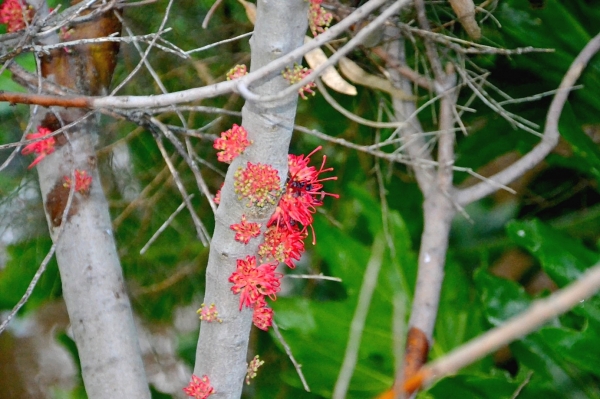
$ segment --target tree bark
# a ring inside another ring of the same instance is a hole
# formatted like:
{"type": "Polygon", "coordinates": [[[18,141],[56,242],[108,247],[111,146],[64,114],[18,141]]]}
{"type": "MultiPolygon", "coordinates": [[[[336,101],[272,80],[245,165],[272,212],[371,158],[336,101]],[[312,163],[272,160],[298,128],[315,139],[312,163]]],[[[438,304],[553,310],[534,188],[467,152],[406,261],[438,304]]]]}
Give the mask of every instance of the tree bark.
{"type": "MultiPolygon", "coordinates": [[[[221,194],[221,202],[215,215],[216,225],[211,245],[206,275],[206,290],[204,302],[207,307],[214,302],[223,323],[201,323],[194,374],[200,377],[207,375],[216,391],[214,398],[240,398],[246,369],[248,340],[252,321],[252,310],[248,308],[239,310],[240,303],[239,296],[232,293],[228,278],[236,269],[236,261],[248,255],[256,255],[260,240],[251,240],[247,246],[234,240],[235,233],[229,226],[240,222],[243,214],[252,222],[262,223],[262,232],[276,206],[248,207],[238,199],[233,187],[234,173],[249,162],[270,165],[278,171],[282,186],[286,183],[288,151],[299,97],[295,94],[276,102],[268,103],[246,103],[242,111],[242,125],[248,132],[249,139],[254,142],[244,152],[234,160],[229,168],[221,194]]],[[[303,0],[259,0],[257,6],[257,16],[254,33],[251,39],[251,72],[301,46],[308,26],[308,3],[303,0]]],[[[268,76],[250,86],[250,90],[260,95],[270,95],[278,93],[290,85],[279,72],[268,76]]]]}
{"type": "MultiPolygon", "coordinates": [[[[37,167],[44,207],[51,236],[57,245],[56,254],[62,282],[63,293],[70,319],[82,369],[82,375],[88,397],[96,399],[131,398],[149,398],[150,394],[146,378],[129,299],[127,295],[114,239],[108,205],[102,189],[94,147],[99,125],[96,116],[89,116],[85,110],[69,108],[35,109],[34,119],[41,125],[53,131],[73,122],[78,122],[56,137],[55,152],[47,156],[37,167]],[[84,171],[93,178],[89,192],[74,192],[66,220],[61,220],[71,191],[65,183],[65,176],[73,179],[74,170],[84,171]]],[[[106,94],[116,62],[118,43],[104,43],[91,45],[81,45],[67,49],[58,49],[43,55],[41,61],[42,75],[49,80],[88,95],[106,94]]],[[[112,9],[85,22],[70,24],[67,28],[71,39],[103,37],[120,31],[120,24],[112,9]]],[[[56,35],[46,40],[57,42],[61,40],[56,35]]]]}

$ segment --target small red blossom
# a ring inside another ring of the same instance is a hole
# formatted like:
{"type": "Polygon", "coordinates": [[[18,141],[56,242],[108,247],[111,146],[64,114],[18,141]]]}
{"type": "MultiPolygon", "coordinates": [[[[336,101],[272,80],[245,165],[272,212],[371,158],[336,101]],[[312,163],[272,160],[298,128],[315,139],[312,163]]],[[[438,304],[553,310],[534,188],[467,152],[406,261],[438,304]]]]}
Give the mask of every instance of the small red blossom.
{"type": "MultiPolygon", "coordinates": [[[[88,175],[87,172],[88,171],[76,169],[75,172],[75,191],[76,191],[82,194],[89,194],[90,188],[92,181],[92,176],[88,175]]],[[[71,187],[71,180],[70,176],[64,176],[65,183],[63,185],[64,187],[69,188],[71,187]]]]}
{"type": "Polygon", "coordinates": [[[25,28],[33,19],[35,12],[34,8],[23,0],[5,0],[1,6],[0,4],[0,23],[7,24],[7,31],[8,33],[17,31],[25,28]]]}
{"type": "Polygon", "coordinates": [[[280,279],[282,275],[274,272],[278,263],[267,263],[257,266],[257,264],[255,256],[247,256],[246,259],[237,259],[237,270],[229,277],[229,281],[235,285],[231,288],[234,294],[240,294],[240,311],[243,306],[251,307],[264,296],[268,296],[272,299],[276,299],[276,294],[280,289],[280,279]]]}
{"type": "Polygon", "coordinates": [[[256,377],[259,366],[260,368],[264,363],[264,361],[260,360],[259,355],[255,355],[255,356],[250,362],[248,365],[246,377],[246,384],[250,386],[250,380],[256,377]]]}
{"type": "MultiPolygon", "coordinates": [[[[305,77],[309,75],[312,71],[311,69],[295,64],[293,69],[286,67],[282,74],[285,79],[289,81],[291,85],[293,85],[301,81],[305,77]]],[[[301,97],[306,100],[307,98],[305,92],[310,94],[314,96],[315,92],[311,90],[317,86],[314,82],[310,82],[298,89],[298,92],[301,97]]]]}
{"type": "Polygon", "coordinates": [[[247,68],[245,64],[238,64],[227,72],[226,76],[228,81],[229,80],[233,80],[238,79],[247,74],[247,68]]]}
{"type": "Polygon", "coordinates": [[[241,126],[234,124],[232,128],[226,131],[221,133],[221,137],[216,139],[213,145],[214,148],[221,151],[217,153],[218,161],[226,163],[230,163],[248,147],[252,142],[247,140],[247,131],[241,126]]]}
{"type": "Polygon", "coordinates": [[[216,306],[213,302],[210,306],[206,307],[204,303],[201,306],[197,311],[199,315],[199,319],[208,322],[213,322],[218,321],[216,322],[222,323],[222,319],[219,318],[218,315],[219,314],[216,308],[216,306]]]}
{"type": "MultiPolygon", "coordinates": [[[[267,307],[264,298],[260,298],[262,299],[256,303],[255,302],[253,313],[253,324],[258,328],[262,330],[267,331],[270,326],[272,326],[273,314],[273,309],[267,307]]],[[[247,377],[247,384],[249,384],[247,377]]],[[[255,378],[253,376],[249,378],[255,378]]]]}
{"type": "Polygon", "coordinates": [[[304,244],[304,240],[307,236],[306,229],[300,230],[297,224],[288,226],[280,225],[282,226],[273,225],[266,230],[264,242],[259,246],[258,253],[264,261],[273,259],[279,262],[283,262],[293,270],[295,267],[295,261],[300,260],[302,254],[305,250],[304,244]]]}
{"type": "Polygon", "coordinates": [[[259,236],[261,232],[260,230],[261,224],[253,222],[247,222],[245,215],[242,215],[242,219],[240,223],[231,225],[230,228],[236,232],[235,236],[235,240],[243,243],[248,244],[249,240],[259,236]]]}
{"type": "Polygon", "coordinates": [[[311,1],[309,12],[309,25],[312,32],[314,36],[324,32],[330,24],[333,18],[332,14],[328,12],[320,5],[322,1],[311,1]]]}
{"type": "Polygon", "coordinates": [[[194,375],[193,374],[190,383],[183,390],[185,394],[196,399],[205,399],[216,392],[210,384],[209,376],[204,375],[201,379],[194,375]]]}
{"type": "Polygon", "coordinates": [[[221,191],[224,185],[224,183],[223,183],[220,188],[216,193],[213,199],[213,202],[218,205],[220,204],[221,196],[221,191]]]}
{"type": "MultiPolygon", "coordinates": [[[[33,162],[29,165],[29,169],[36,165],[48,155],[55,151],[55,138],[52,136],[44,140],[38,141],[27,145],[23,148],[22,153],[24,155],[32,154],[33,153],[38,155],[33,162]]],[[[31,140],[41,138],[53,132],[51,130],[41,126],[38,127],[38,132],[29,134],[26,137],[27,140],[31,140]]]]}
{"type": "Polygon", "coordinates": [[[235,192],[239,195],[238,199],[247,198],[250,202],[246,205],[249,207],[253,205],[264,207],[267,203],[274,204],[280,191],[280,179],[276,170],[269,165],[264,165],[259,163],[255,164],[248,162],[246,168],[239,168],[234,175],[234,186],[235,192]]]}

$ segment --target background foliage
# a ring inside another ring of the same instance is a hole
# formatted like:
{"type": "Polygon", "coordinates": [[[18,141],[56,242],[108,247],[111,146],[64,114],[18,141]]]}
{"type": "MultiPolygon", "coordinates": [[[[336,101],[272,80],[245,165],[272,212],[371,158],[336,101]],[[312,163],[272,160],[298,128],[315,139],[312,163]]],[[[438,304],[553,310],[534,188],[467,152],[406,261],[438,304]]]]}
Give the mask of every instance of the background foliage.
{"type": "MultiPolygon", "coordinates": [[[[293,368],[273,335],[255,331],[252,350],[267,362],[245,396],[257,398],[329,398],[341,364],[364,270],[376,241],[391,238],[394,249],[386,248],[375,294],[372,301],[349,394],[350,398],[370,398],[392,385],[395,365],[392,320],[396,300],[408,310],[416,273],[415,268],[422,223],[421,196],[409,169],[325,142],[323,151],[339,180],[326,184],[326,191],[340,193],[340,200],[326,199],[325,213],[315,216],[316,246],[311,247],[294,273],[320,273],[340,277],[344,282],[286,279],[285,291],[274,305],[278,325],[302,367],[313,392],[305,393],[293,368]],[[378,173],[385,186],[378,185],[378,173]]],[[[600,258],[597,237],[600,220],[598,181],[600,174],[599,58],[595,58],[584,74],[561,119],[561,143],[545,163],[519,181],[516,197],[500,193],[467,208],[471,221],[459,216],[454,224],[441,303],[431,356],[436,358],[526,308],[533,300],[569,283],[600,258]]],[[[150,134],[128,123],[103,118],[104,130],[99,140],[104,187],[110,199],[118,247],[136,313],[146,325],[172,329],[177,309],[190,305],[199,307],[203,290],[203,274],[208,252],[197,240],[191,219],[184,210],[142,256],[139,251],[182,201],[150,134]],[[118,150],[127,155],[131,169],[119,166],[118,150]]],[[[524,398],[600,398],[597,338],[600,334],[600,300],[597,296],[534,333],[419,394],[424,398],[494,398],[518,396],[524,398]]],[[[551,48],[554,52],[507,56],[481,55],[469,58],[473,65],[490,71],[489,81],[514,98],[531,96],[555,89],[576,54],[596,32],[600,11],[593,0],[499,1],[493,15],[482,23],[485,44],[496,46],[551,48]]],[[[38,196],[34,192],[36,175],[26,169],[27,160],[21,159],[0,175],[0,220],[5,251],[0,269],[0,309],[10,309],[18,300],[50,246],[38,196]]],[[[538,138],[515,128],[476,100],[477,113],[463,115],[470,134],[458,136],[456,163],[488,174],[533,147],[538,138]]],[[[184,49],[193,49],[252,30],[240,3],[224,2],[205,31],[199,27],[212,1],[179,0],[173,8],[167,37],[184,49]]],[[[231,66],[249,61],[249,45],[246,38],[197,53],[187,63],[162,52],[152,53],[151,62],[171,92],[220,81],[231,66]]],[[[355,124],[334,111],[320,95],[300,103],[297,123],[362,145],[391,134],[355,124]]],[[[241,121],[236,115],[190,112],[184,114],[187,125],[201,130],[201,138],[190,138],[197,155],[208,164],[203,171],[214,192],[221,186],[223,167],[217,164],[210,137],[241,121]]],[[[335,96],[347,108],[372,120],[389,109],[390,99],[385,95],[360,87],[358,97],[335,96]]],[[[161,1],[125,11],[128,24],[135,33],[144,34],[158,27],[166,5],[161,1]]],[[[55,263],[51,263],[22,315],[26,318],[46,302],[61,297],[60,281],[55,263]]],[[[27,106],[0,106],[0,140],[4,143],[18,140],[27,118],[27,106]]],[[[508,109],[542,126],[551,97],[507,105],[508,109]]],[[[191,366],[198,331],[176,331],[179,357],[191,366]]],[[[150,94],[159,90],[144,68],[120,94],[150,94]]],[[[121,81],[141,58],[132,46],[124,46],[115,81],[121,81]]],[[[322,142],[297,132],[290,152],[306,154],[322,142]]],[[[235,95],[198,103],[238,112],[244,101],[235,95]]],[[[192,201],[211,232],[212,215],[206,201],[197,194],[192,201]]],[[[439,25],[452,20],[447,6],[436,5],[428,9],[439,25]]],[[[365,68],[376,68],[368,49],[358,49],[351,57],[365,68]]],[[[190,191],[196,182],[180,158],[173,157],[190,191]]],[[[442,25],[448,34],[464,37],[458,24],[442,25]]],[[[181,124],[174,112],[158,116],[164,123],[181,124]]],[[[0,77],[1,89],[15,89],[6,73],[0,77]]],[[[422,53],[408,46],[415,64],[421,66],[422,53]]],[[[72,352],[76,350],[66,334],[59,341],[72,352]]],[[[81,388],[74,388],[62,397],[83,397],[81,388]]],[[[421,115],[425,127],[433,119],[430,108],[421,115]]],[[[457,172],[455,178],[468,184],[467,175],[457,172]]],[[[31,56],[18,60],[31,69],[31,56]]],[[[155,388],[156,397],[169,397],[155,388]]],[[[420,102],[427,101],[426,93],[420,93],[420,102]]]]}

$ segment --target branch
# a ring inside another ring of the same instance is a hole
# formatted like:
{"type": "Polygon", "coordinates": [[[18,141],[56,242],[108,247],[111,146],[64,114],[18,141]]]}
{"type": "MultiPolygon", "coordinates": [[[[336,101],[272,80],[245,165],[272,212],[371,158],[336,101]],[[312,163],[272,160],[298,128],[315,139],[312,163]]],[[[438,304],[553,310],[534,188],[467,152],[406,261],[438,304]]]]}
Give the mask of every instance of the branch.
{"type": "Polygon", "coordinates": [[[568,311],[600,290],[600,263],[589,269],[576,281],[559,291],[546,298],[534,301],[530,307],[520,314],[506,321],[501,325],[470,341],[441,358],[434,361],[425,366],[411,379],[405,382],[404,389],[409,393],[453,373],[504,346],[535,331],[546,322],[568,311]]]}
{"type": "MultiPolygon", "coordinates": [[[[541,142],[519,160],[505,169],[488,178],[502,185],[507,185],[531,169],[544,159],[556,145],[559,139],[558,123],[565,103],[571,90],[589,61],[600,49],[600,33],[589,42],[574,60],[565,75],[550,106],[546,119],[546,123],[541,142]]],[[[459,205],[464,206],[480,199],[496,191],[495,187],[486,182],[481,182],[471,187],[456,191],[454,198],[459,205]]]]}
{"type": "MultiPolygon", "coordinates": [[[[238,80],[220,82],[212,85],[160,95],[138,96],[111,96],[101,97],[83,96],[69,97],[0,92],[0,101],[6,101],[11,103],[36,104],[45,106],[58,105],[66,107],[91,108],[123,109],[160,107],[210,98],[236,91],[239,84],[242,89],[252,83],[264,78],[280,72],[287,66],[292,64],[309,51],[321,46],[345,32],[351,26],[368,15],[386,2],[388,0],[371,0],[355,11],[345,19],[312,40],[291,52],[276,59],[238,80]]],[[[402,6],[409,0],[400,0],[402,6]]],[[[401,6],[393,5],[397,10],[401,6]]],[[[309,80],[315,80],[313,75],[309,80]]],[[[289,91],[294,92],[298,88],[289,91]]]]}

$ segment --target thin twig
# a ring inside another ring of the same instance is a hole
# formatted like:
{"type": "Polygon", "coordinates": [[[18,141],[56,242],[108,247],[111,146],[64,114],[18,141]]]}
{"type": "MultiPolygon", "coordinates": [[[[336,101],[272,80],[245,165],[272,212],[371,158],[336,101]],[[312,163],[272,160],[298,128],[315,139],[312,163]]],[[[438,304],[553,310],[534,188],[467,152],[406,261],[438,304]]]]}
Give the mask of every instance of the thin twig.
{"type": "MultiPolygon", "coordinates": [[[[171,223],[174,219],[181,211],[186,206],[186,202],[184,200],[179,206],[167,219],[160,227],[152,236],[148,241],[142,248],[140,251],[140,254],[143,255],[152,244],[158,237],[171,223]]],[[[193,194],[191,194],[189,200],[193,199],[193,194]]]]}
{"type": "Polygon", "coordinates": [[[302,365],[297,362],[293,355],[291,349],[283,337],[275,321],[273,319],[272,325],[275,336],[277,337],[297,372],[301,381],[306,392],[310,392],[310,389],[305,378],[301,369],[302,365]]]}
{"type": "MultiPolygon", "coordinates": [[[[564,76],[547,114],[544,132],[541,142],[523,157],[503,170],[488,178],[502,185],[509,184],[539,163],[556,145],[559,139],[558,122],[565,103],[571,90],[589,61],[600,49],[600,33],[591,39],[575,59],[564,76]]],[[[497,190],[484,181],[468,188],[457,191],[454,196],[457,203],[463,206],[482,198],[497,190]]]]}
{"type": "Polygon", "coordinates": [[[288,274],[284,275],[284,278],[307,279],[324,280],[342,282],[341,278],[329,276],[324,276],[322,273],[318,275],[298,274],[288,274]]]}
{"type": "Polygon", "coordinates": [[[197,231],[198,237],[204,246],[208,246],[210,241],[210,236],[205,227],[196,213],[190,199],[190,197],[185,188],[177,170],[174,166],[162,142],[162,140],[159,134],[155,133],[154,135],[155,141],[169,169],[178,189],[180,192],[189,211],[197,231]]]}
{"type": "Polygon", "coordinates": [[[345,399],[349,384],[356,365],[360,343],[373,293],[375,289],[383,261],[383,257],[385,249],[385,242],[380,238],[376,238],[372,248],[371,257],[366,267],[353,318],[350,327],[350,331],[343,362],[337,379],[332,397],[334,399],[345,399]]]}
{"type": "MultiPolygon", "coordinates": [[[[0,325],[0,335],[5,330],[8,324],[12,319],[25,304],[32,294],[39,280],[45,271],[56,250],[58,243],[59,243],[66,225],[68,215],[70,211],[75,190],[75,185],[71,184],[66,205],[62,213],[60,226],[55,239],[50,249],[44,258],[22,297],[19,301],[13,308],[4,321],[0,325]]],[[[75,181],[75,170],[73,170],[71,174],[71,181],[75,181]]]]}

